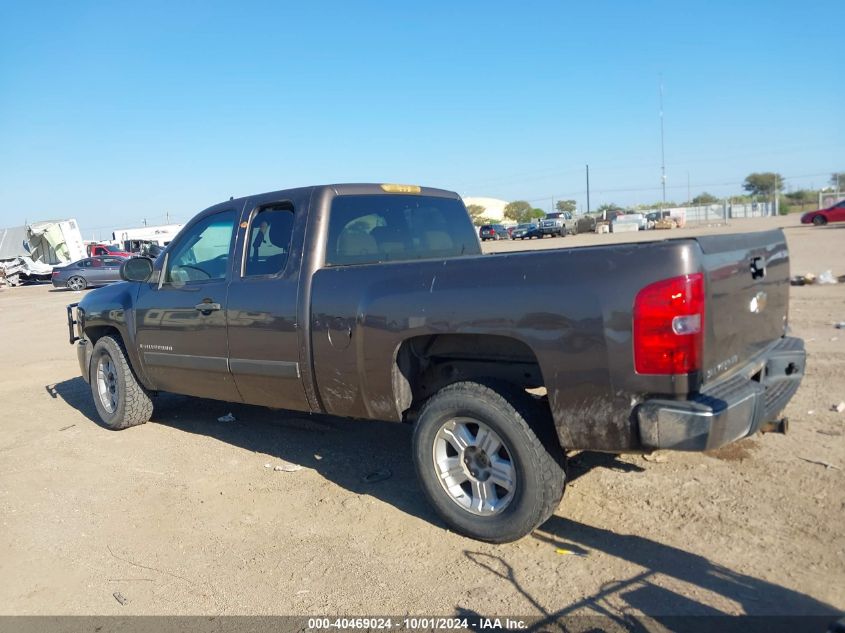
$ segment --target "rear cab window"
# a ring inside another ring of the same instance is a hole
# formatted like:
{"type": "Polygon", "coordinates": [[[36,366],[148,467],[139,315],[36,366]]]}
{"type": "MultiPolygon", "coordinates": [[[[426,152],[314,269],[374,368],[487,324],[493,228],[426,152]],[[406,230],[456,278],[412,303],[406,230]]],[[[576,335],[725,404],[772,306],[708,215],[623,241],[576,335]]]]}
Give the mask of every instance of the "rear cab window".
{"type": "Polygon", "coordinates": [[[337,266],[412,260],[447,258],[481,254],[476,232],[461,201],[457,199],[432,196],[376,194],[372,195],[348,195],[335,197],[330,211],[326,255],[326,266],[337,266]]]}

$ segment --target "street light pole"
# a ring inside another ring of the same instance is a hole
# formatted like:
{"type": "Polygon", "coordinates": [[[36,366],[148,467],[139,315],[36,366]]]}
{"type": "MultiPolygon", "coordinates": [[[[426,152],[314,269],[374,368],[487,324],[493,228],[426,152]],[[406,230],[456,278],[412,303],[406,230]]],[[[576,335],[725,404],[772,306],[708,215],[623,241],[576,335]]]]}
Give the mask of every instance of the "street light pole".
{"type": "Polygon", "coordinates": [[[660,123],[661,145],[661,172],[662,194],[662,200],[664,207],[666,203],[666,179],[665,160],[664,137],[664,123],[663,100],[663,90],[662,73],[660,77],[659,93],[660,97],[660,123]]]}

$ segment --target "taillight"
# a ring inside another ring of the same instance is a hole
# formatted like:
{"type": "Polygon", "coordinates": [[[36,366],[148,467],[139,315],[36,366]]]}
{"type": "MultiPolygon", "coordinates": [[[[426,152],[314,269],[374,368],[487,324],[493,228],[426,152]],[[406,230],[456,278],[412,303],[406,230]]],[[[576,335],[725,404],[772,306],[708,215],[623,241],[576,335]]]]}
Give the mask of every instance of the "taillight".
{"type": "Polygon", "coordinates": [[[704,280],[702,273],[696,273],[659,281],[643,288],[635,298],[633,312],[633,346],[636,372],[642,374],[684,374],[701,369],[705,303],[704,280]]]}
{"type": "Polygon", "coordinates": [[[52,271],[52,277],[58,276],[60,274],[59,271],[52,271]]]}

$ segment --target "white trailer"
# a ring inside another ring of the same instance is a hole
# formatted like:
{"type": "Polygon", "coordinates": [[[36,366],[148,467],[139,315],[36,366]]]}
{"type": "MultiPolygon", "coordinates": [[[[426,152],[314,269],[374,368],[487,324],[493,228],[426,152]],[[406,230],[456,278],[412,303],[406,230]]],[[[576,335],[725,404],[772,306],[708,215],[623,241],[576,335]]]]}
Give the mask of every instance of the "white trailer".
{"type": "Polygon", "coordinates": [[[163,247],[167,245],[176,236],[183,226],[182,224],[166,224],[168,225],[149,226],[120,229],[115,230],[112,234],[113,241],[126,249],[131,249],[132,246],[136,246],[141,243],[153,243],[163,247]]]}

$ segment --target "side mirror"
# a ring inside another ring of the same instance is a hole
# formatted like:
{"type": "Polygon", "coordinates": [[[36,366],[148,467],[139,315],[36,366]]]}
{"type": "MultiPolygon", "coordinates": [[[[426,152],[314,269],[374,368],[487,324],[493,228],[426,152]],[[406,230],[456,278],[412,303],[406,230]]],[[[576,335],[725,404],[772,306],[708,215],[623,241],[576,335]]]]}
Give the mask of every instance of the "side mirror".
{"type": "Polygon", "coordinates": [[[127,260],[121,264],[119,275],[121,279],[126,281],[145,282],[150,279],[153,272],[153,263],[150,259],[142,257],[136,257],[127,260]]]}

